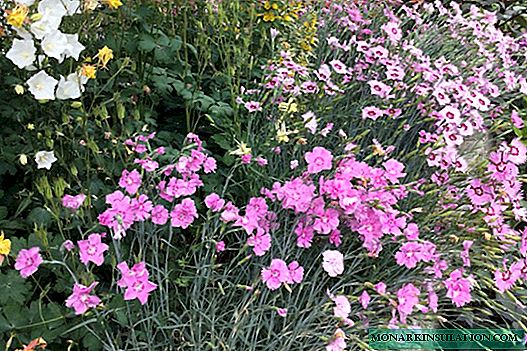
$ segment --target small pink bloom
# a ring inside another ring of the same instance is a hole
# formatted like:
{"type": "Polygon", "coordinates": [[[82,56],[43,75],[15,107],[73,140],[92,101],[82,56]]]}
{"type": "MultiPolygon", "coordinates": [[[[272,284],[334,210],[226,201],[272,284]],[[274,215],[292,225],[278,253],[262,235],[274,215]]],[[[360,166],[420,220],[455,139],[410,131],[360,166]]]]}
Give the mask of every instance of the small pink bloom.
{"type": "Polygon", "coordinates": [[[364,309],[367,309],[371,300],[371,298],[369,294],[368,294],[366,290],[365,289],[359,297],[358,300],[361,304],[364,309]]]}
{"type": "Polygon", "coordinates": [[[403,164],[394,159],[390,159],[382,164],[386,171],[385,176],[390,182],[394,184],[399,183],[399,178],[403,178],[407,174],[403,172],[405,167],[403,164]]]}
{"type": "Polygon", "coordinates": [[[289,271],[290,275],[290,279],[286,282],[290,284],[296,283],[298,284],[302,282],[304,275],[304,271],[303,267],[299,265],[300,264],[296,261],[292,261],[288,266],[289,271]]]}
{"type": "Polygon", "coordinates": [[[74,243],[70,240],[66,240],[62,245],[68,252],[74,249],[75,247],[74,243]]]}
{"type": "Polygon", "coordinates": [[[130,195],[134,195],[137,191],[141,184],[141,176],[137,170],[134,170],[130,172],[128,170],[124,169],[121,176],[119,183],[119,186],[125,189],[130,195]]]}
{"type": "Polygon", "coordinates": [[[521,129],[524,127],[524,123],[522,118],[520,116],[517,111],[513,111],[511,115],[511,119],[513,124],[516,128],[521,129]]]}
{"type": "Polygon", "coordinates": [[[375,291],[380,294],[382,295],[386,293],[386,287],[387,287],[385,283],[383,282],[378,282],[374,287],[375,291]]]}
{"type": "Polygon", "coordinates": [[[333,157],[330,151],[322,147],[315,147],[312,151],[305,154],[305,159],[308,164],[308,172],[312,174],[318,173],[324,170],[330,170],[332,167],[332,163],[333,157]]]}
{"type": "Polygon", "coordinates": [[[285,308],[278,308],[277,311],[278,315],[284,318],[287,316],[288,310],[285,308]]]}
{"type": "Polygon", "coordinates": [[[204,173],[208,174],[209,173],[214,173],[216,170],[217,166],[216,161],[215,159],[211,157],[207,157],[204,162],[203,165],[203,167],[204,173]]]}
{"type": "Polygon", "coordinates": [[[37,247],[33,247],[29,249],[21,249],[16,259],[15,266],[16,270],[20,271],[20,275],[24,278],[28,277],[35,273],[38,269],[39,265],[43,262],[43,260],[39,252],[41,248],[37,247]]]}
{"type": "Polygon", "coordinates": [[[66,302],[66,306],[74,309],[76,315],[81,315],[85,313],[88,309],[97,307],[101,303],[101,299],[99,297],[90,294],[93,289],[99,282],[94,282],[87,287],[81,284],[75,283],[73,289],[73,293],[67,298],[66,302]]]}
{"type": "Polygon", "coordinates": [[[282,284],[287,282],[290,278],[289,275],[290,275],[288,266],[283,260],[279,259],[273,259],[269,268],[263,268],[261,274],[262,280],[267,286],[271,290],[275,290],[279,288],[282,284]]]}
{"type": "Polygon", "coordinates": [[[82,194],[80,194],[75,196],[69,195],[65,195],[62,199],[62,205],[67,208],[74,210],[77,210],[82,204],[85,200],[86,199],[86,195],[82,194]]]}
{"type": "Polygon", "coordinates": [[[452,299],[452,301],[457,307],[461,307],[470,302],[471,300],[471,292],[472,286],[471,282],[467,279],[463,277],[462,269],[458,269],[453,271],[448,279],[444,281],[444,285],[446,286],[447,290],[446,296],[452,299]]]}
{"type": "Polygon", "coordinates": [[[222,199],[221,199],[219,195],[215,193],[211,193],[205,197],[205,203],[206,207],[210,209],[214,212],[216,212],[220,211],[223,207],[225,203],[226,202],[222,199]]]}
{"type": "Polygon", "coordinates": [[[224,241],[220,241],[218,242],[217,242],[215,246],[216,252],[221,252],[225,251],[225,248],[226,246],[224,241]]]}
{"type": "Polygon", "coordinates": [[[178,227],[184,229],[188,228],[198,216],[197,210],[195,204],[193,200],[189,198],[184,198],[181,203],[175,206],[170,215],[171,217],[171,225],[174,227],[178,227]]]}
{"type": "Polygon", "coordinates": [[[252,159],[252,155],[250,154],[245,154],[241,156],[242,165],[243,164],[248,164],[250,163],[252,159]]]}
{"type": "Polygon", "coordinates": [[[247,244],[252,247],[254,252],[256,256],[262,256],[270,249],[271,245],[271,236],[260,229],[254,234],[250,236],[247,240],[247,244]]]}
{"type": "Polygon", "coordinates": [[[151,215],[151,219],[154,224],[160,225],[164,225],[167,221],[169,216],[169,212],[168,211],[164,206],[160,205],[156,205],[156,206],[152,208],[151,215]]]}
{"type": "Polygon", "coordinates": [[[333,298],[333,300],[336,306],[333,309],[334,315],[335,317],[344,318],[348,318],[348,317],[351,312],[351,306],[349,301],[347,297],[343,295],[338,295],[333,298]]]}
{"type": "Polygon", "coordinates": [[[94,233],[89,235],[87,240],[82,240],[78,241],[78,244],[80,252],[80,261],[87,266],[89,262],[93,262],[95,265],[100,266],[104,263],[104,252],[108,250],[109,246],[103,243],[102,244],[101,235],[96,233],[94,233]]]}
{"type": "Polygon", "coordinates": [[[337,330],[333,336],[329,343],[326,347],[326,351],[342,351],[346,349],[346,347],[345,334],[343,330],[339,329],[337,329],[337,330]]]}
{"type": "Polygon", "coordinates": [[[330,277],[335,277],[343,273],[344,269],[344,256],[338,251],[332,250],[328,250],[323,253],[323,269],[327,272],[330,277]]]}
{"type": "Polygon", "coordinates": [[[250,112],[262,111],[262,108],[259,102],[253,101],[248,101],[250,102],[246,102],[244,106],[250,112]]]}

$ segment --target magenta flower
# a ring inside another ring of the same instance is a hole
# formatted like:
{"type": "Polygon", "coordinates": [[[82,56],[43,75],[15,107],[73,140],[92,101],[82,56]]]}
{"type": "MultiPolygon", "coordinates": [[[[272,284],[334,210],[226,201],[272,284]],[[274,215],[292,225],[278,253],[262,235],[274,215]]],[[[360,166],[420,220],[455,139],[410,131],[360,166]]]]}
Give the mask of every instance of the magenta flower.
{"type": "Polygon", "coordinates": [[[33,247],[29,249],[21,249],[16,259],[15,266],[16,270],[20,271],[20,275],[24,278],[27,278],[33,274],[37,271],[39,266],[43,261],[43,260],[39,252],[41,248],[37,247],[33,247]]]}
{"type": "Polygon", "coordinates": [[[398,302],[397,310],[398,310],[402,323],[406,323],[406,317],[412,313],[414,308],[419,302],[420,290],[410,283],[408,283],[398,290],[397,294],[398,302]]]}
{"type": "Polygon", "coordinates": [[[318,232],[322,234],[329,234],[333,230],[337,228],[339,224],[339,212],[332,208],[328,208],[317,218],[315,220],[313,225],[313,229],[318,232]]]}
{"type": "Polygon", "coordinates": [[[67,298],[66,302],[66,306],[74,309],[76,315],[81,315],[85,313],[88,309],[97,307],[101,303],[101,299],[94,295],[89,295],[98,282],[94,282],[87,287],[81,284],[75,283],[73,289],[73,293],[67,298]]]}
{"type": "Polygon", "coordinates": [[[330,170],[332,167],[332,163],[333,157],[330,151],[322,147],[315,147],[312,151],[305,154],[305,159],[308,164],[308,172],[312,174],[318,173],[324,170],[330,170]]]}
{"type": "Polygon", "coordinates": [[[290,278],[289,269],[287,265],[283,260],[279,259],[273,259],[269,268],[262,269],[261,276],[262,280],[267,286],[271,290],[275,290],[279,288],[282,284],[287,282],[290,278]]]}
{"type": "Polygon", "coordinates": [[[214,212],[216,212],[220,211],[223,207],[225,203],[226,202],[222,199],[221,199],[219,195],[215,193],[211,193],[205,197],[205,203],[206,207],[210,209],[214,212]]]}
{"type": "Polygon", "coordinates": [[[404,165],[396,160],[392,159],[389,160],[383,163],[383,167],[385,168],[386,172],[385,171],[385,176],[390,182],[394,184],[399,183],[399,178],[403,178],[407,174],[403,172],[405,167],[404,165]]]}
{"type": "Polygon", "coordinates": [[[117,265],[117,268],[121,271],[122,277],[117,283],[120,287],[126,288],[124,299],[128,301],[129,300],[138,299],[143,306],[146,303],[151,292],[157,288],[157,285],[149,281],[149,273],[144,262],[137,263],[130,269],[126,262],[122,262],[117,265]]]}
{"type": "Polygon", "coordinates": [[[330,277],[335,277],[343,273],[344,269],[344,256],[339,251],[333,250],[326,250],[323,254],[323,269],[327,272],[330,277]]]}
{"type": "Polygon", "coordinates": [[[218,242],[217,242],[215,246],[216,252],[220,252],[225,251],[225,248],[226,246],[224,241],[220,241],[218,242]]]}
{"type": "Polygon", "coordinates": [[[505,268],[504,272],[499,270],[499,269],[494,272],[494,279],[497,287],[500,292],[503,293],[511,288],[516,282],[520,277],[521,271],[516,269],[515,265],[513,264],[510,269],[505,268]]]}
{"type": "Polygon", "coordinates": [[[285,318],[287,316],[288,310],[285,308],[277,308],[277,312],[279,316],[285,318]]]}
{"type": "Polygon", "coordinates": [[[380,282],[375,285],[374,286],[375,291],[380,294],[383,295],[386,293],[386,287],[387,287],[385,283],[384,282],[380,282]]]}
{"type": "Polygon", "coordinates": [[[74,210],[77,210],[82,204],[85,200],[87,196],[83,194],[79,194],[75,196],[69,195],[65,195],[62,199],[62,205],[67,208],[74,210]]]}
{"type": "Polygon", "coordinates": [[[205,174],[214,173],[216,170],[217,166],[216,161],[215,159],[211,157],[207,157],[204,162],[203,165],[203,170],[205,174]]]}
{"type": "Polygon", "coordinates": [[[198,214],[193,200],[189,198],[184,198],[181,203],[175,206],[170,215],[171,217],[171,225],[174,227],[178,227],[184,229],[188,228],[195,218],[198,218],[198,214]]]}
{"type": "Polygon", "coordinates": [[[163,225],[167,222],[169,215],[169,213],[167,209],[161,205],[156,205],[156,206],[152,208],[151,215],[152,224],[153,223],[159,225],[163,225]]]}
{"type": "Polygon", "coordinates": [[[100,266],[104,263],[104,252],[108,250],[109,246],[103,243],[102,244],[101,235],[96,233],[94,233],[89,235],[87,240],[82,240],[78,241],[78,245],[80,250],[80,261],[87,266],[89,262],[93,262],[95,265],[100,266]]]}
{"type": "Polygon", "coordinates": [[[367,309],[371,300],[371,298],[369,294],[368,294],[366,290],[364,290],[358,299],[359,303],[361,304],[364,309],[367,309]]]}
{"type": "Polygon", "coordinates": [[[67,240],[63,242],[62,247],[68,251],[68,252],[73,250],[75,247],[74,243],[70,240],[67,240]]]}
{"type": "Polygon", "coordinates": [[[152,291],[156,290],[157,285],[146,279],[144,280],[137,280],[133,283],[127,287],[124,296],[124,300],[129,301],[129,300],[138,299],[143,306],[147,301],[149,296],[152,291]]]}
{"type": "Polygon", "coordinates": [[[124,169],[121,176],[119,183],[119,186],[125,189],[130,195],[134,195],[137,191],[141,184],[141,177],[140,173],[136,170],[134,170],[130,172],[128,170],[124,169]]]}
{"type": "Polygon", "coordinates": [[[262,228],[257,228],[261,230],[259,230],[254,234],[248,237],[247,242],[249,246],[253,247],[253,251],[256,256],[262,256],[270,249],[271,245],[271,236],[267,233],[260,229],[262,228]]]}
{"type": "Polygon", "coordinates": [[[448,279],[444,281],[444,285],[446,286],[447,290],[446,296],[449,297],[456,306],[457,307],[461,307],[470,302],[471,300],[471,292],[472,286],[471,282],[467,279],[463,277],[462,269],[458,269],[453,271],[448,279]]]}
{"type": "Polygon", "coordinates": [[[299,265],[300,264],[296,261],[292,261],[288,266],[290,278],[287,282],[288,284],[292,284],[296,283],[298,284],[302,282],[304,275],[304,271],[303,267],[299,265]]]}

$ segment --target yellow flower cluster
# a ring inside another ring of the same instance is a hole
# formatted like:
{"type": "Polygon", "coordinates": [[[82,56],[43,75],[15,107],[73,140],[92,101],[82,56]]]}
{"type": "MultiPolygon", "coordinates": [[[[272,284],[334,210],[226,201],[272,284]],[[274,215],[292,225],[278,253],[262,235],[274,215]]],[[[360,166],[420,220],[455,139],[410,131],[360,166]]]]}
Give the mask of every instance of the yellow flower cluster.
{"type": "Polygon", "coordinates": [[[258,14],[258,16],[261,16],[265,22],[273,22],[278,20],[282,20],[286,22],[289,22],[299,18],[298,12],[302,9],[302,1],[287,1],[283,4],[277,1],[266,0],[263,7],[264,11],[263,13],[258,14]]]}
{"type": "Polygon", "coordinates": [[[85,77],[89,79],[96,79],[96,74],[98,67],[103,68],[101,69],[106,69],[108,64],[110,60],[114,58],[113,50],[106,46],[102,47],[104,48],[99,49],[98,53],[95,57],[94,55],[93,60],[98,60],[97,65],[90,63],[92,59],[88,59],[87,63],[83,64],[81,68],[81,74],[85,77]]]}

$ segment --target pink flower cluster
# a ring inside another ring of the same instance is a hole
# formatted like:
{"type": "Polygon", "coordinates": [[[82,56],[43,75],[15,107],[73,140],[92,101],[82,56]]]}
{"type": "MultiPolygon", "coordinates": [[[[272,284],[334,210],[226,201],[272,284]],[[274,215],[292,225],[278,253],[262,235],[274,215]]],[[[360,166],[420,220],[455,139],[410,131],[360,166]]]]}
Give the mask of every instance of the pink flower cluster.
{"type": "MultiPolygon", "coordinates": [[[[158,182],[156,194],[146,195],[148,190],[145,186],[145,193],[141,193],[141,188],[143,184],[141,173],[137,170],[123,170],[119,184],[131,197],[118,190],[106,196],[106,203],[111,206],[99,215],[99,223],[112,229],[114,239],[121,239],[135,223],[149,220],[156,225],[164,225],[170,218],[170,224],[176,228],[187,229],[198,217],[197,210],[193,199],[188,197],[195,194],[198,188],[204,185],[198,173],[200,171],[207,173],[216,172],[216,163],[214,158],[207,156],[203,151],[202,143],[196,135],[191,133],[187,136],[187,140],[196,144],[196,148],[190,149],[190,154],[180,156],[176,163],[162,167],[162,175],[166,178],[158,182]],[[175,199],[185,197],[179,203],[172,205],[175,199]],[[179,176],[172,176],[175,171],[179,176]]],[[[127,145],[134,146],[134,150],[142,157],[135,160],[137,164],[141,164],[147,173],[153,171],[145,168],[145,163],[140,161],[151,162],[159,155],[164,154],[165,149],[155,149],[150,155],[147,151],[151,149],[149,141],[153,136],[148,137],[138,137],[134,140],[129,140],[127,145]]],[[[155,169],[159,168],[157,161],[155,169]]]]}
{"type": "Polygon", "coordinates": [[[284,261],[280,259],[272,259],[270,267],[262,269],[261,276],[263,281],[270,290],[275,290],[279,288],[283,284],[297,284],[302,282],[304,274],[304,270],[302,266],[299,265],[297,261],[292,261],[289,265],[284,261]]]}
{"type": "Polygon", "coordinates": [[[149,280],[149,273],[144,262],[140,262],[133,265],[131,269],[126,262],[120,262],[117,266],[121,273],[122,277],[117,283],[119,287],[125,288],[124,300],[129,300],[138,299],[143,306],[146,303],[151,292],[157,289],[157,285],[150,281],[149,280]]]}

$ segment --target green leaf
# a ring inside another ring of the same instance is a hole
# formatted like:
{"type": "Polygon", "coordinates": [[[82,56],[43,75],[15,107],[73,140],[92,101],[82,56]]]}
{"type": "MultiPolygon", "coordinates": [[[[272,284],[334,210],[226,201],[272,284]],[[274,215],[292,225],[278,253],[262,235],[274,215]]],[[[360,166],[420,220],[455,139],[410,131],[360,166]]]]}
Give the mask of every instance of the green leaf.
{"type": "Polygon", "coordinates": [[[141,34],[140,37],[138,44],[138,47],[140,51],[149,52],[156,48],[156,44],[154,38],[147,34],[141,34]]]}

